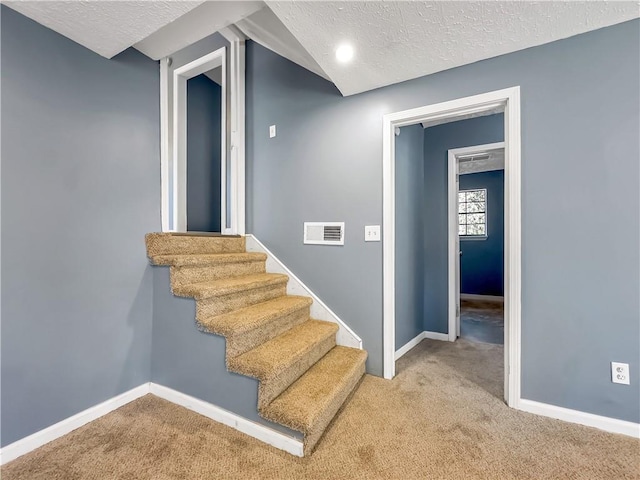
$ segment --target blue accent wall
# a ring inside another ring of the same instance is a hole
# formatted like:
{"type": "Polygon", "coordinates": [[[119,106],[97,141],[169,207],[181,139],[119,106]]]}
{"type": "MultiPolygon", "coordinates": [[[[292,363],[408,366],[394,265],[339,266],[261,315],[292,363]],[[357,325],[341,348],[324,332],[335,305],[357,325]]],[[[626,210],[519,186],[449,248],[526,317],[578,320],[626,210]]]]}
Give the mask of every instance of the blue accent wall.
{"type": "MultiPolygon", "coordinates": [[[[363,226],[382,223],[382,115],[513,86],[521,87],[522,153],[522,398],[630,421],[640,422],[640,391],[632,386],[640,384],[640,217],[640,145],[637,138],[640,130],[640,20],[636,20],[345,98],[330,83],[251,41],[247,46],[247,227],[361,337],[369,354],[367,371],[382,374],[382,243],[364,242],[363,226]],[[306,246],[302,242],[303,221],[338,220],[346,221],[345,247],[306,246]],[[629,362],[632,387],[611,384],[610,361],[629,362]],[[279,136],[270,140],[267,128],[276,123],[279,136]]],[[[446,292],[446,281],[425,285],[425,292],[446,292]]],[[[431,228],[446,233],[445,213],[431,228]]],[[[443,162],[438,183],[445,186],[446,173],[443,162]]],[[[445,236],[435,244],[446,245],[445,236]]],[[[446,247],[440,257],[446,262],[446,247]]]]}
{"type": "Polygon", "coordinates": [[[487,189],[487,238],[482,240],[461,238],[460,247],[462,254],[460,258],[460,292],[470,294],[500,296],[504,295],[504,170],[498,170],[471,174],[459,175],[459,190],[480,189],[487,189]]]}
{"type": "Polygon", "coordinates": [[[153,276],[145,253],[144,234],[160,230],[159,65],[131,48],[110,60],[102,57],[1,5],[1,169],[1,445],[4,446],[149,381],[150,372],[153,276]]]}
{"type": "Polygon", "coordinates": [[[395,301],[396,351],[423,331],[424,259],[424,225],[423,221],[424,203],[424,145],[422,124],[400,128],[400,133],[396,138],[396,154],[395,185],[397,193],[395,208],[396,212],[396,229],[397,233],[395,249],[396,267],[395,301]]]}
{"type": "Polygon", "coordinates": [[[504,141],[504,114],[486,116],[444,124],[424,129],[424,135],[425,235],[425,259],[424,330],[442,333],[448,333],[448,190],[447,186],[448,172],[448,150],[458,148],[504,141]]]}
{"type": "Polygon", "coordinates": [[[187,80],[187,230],[194,231],[220,232],[221,210],[221,87],[203,74],[202,74],[187,80]]]}

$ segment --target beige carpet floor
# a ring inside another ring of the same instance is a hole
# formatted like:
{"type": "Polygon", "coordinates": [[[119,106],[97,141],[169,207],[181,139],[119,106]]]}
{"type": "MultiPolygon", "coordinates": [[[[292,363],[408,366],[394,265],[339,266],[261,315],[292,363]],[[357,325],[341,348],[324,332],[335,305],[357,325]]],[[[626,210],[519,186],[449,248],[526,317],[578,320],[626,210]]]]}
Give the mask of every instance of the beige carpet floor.
{"type": "Polygon", "coordinates": [[[636,479],[640,478],[640,441],[509,409],[502,401],[502,346],[458,340],[455,344],[426,340],[398,362],[398,375],[392,382],[367,375],[354,395],[327,431],[313,455],[307,458],[296,458],[201,416],[152,396],[146,396],[118,410],[4,466],[1,471],[2,480],[35,479],[246,479],[636,479]]]}

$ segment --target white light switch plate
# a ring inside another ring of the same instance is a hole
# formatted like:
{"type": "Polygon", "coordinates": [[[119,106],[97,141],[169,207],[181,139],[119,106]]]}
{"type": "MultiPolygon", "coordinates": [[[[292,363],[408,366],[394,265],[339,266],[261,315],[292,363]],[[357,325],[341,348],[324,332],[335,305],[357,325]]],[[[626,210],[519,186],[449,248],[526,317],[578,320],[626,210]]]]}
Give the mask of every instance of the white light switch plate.
{"type": "Polygon", "coordinates": [[[276,137],[276,125],[271,125],[269,128],[269,137],[272,138],[276,137]]]}
{"type": "Polygon", "coordinates": [[[365,241],[368,242],[377,242],[381,240],[380,236],[381,234],[380,229],[380,225],[375,225],[371,226],[365,226],[365,241]]]}

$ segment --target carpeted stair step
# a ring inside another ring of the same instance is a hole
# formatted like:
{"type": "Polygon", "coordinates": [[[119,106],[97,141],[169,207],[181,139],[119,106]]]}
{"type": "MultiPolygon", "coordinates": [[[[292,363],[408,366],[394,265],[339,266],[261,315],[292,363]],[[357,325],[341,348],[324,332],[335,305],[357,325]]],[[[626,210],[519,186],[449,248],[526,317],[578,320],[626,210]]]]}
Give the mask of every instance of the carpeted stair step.
{"type": "Polygon", "coordinates": [[[152,259],[157,256],[162,255],[196,254],[231,253],[241,253],[245,252],[245,237],[237,236],[218,236],[191,234],[190,235],[170,233],[150,233],[145,236],[148,257],[152,259]]]}
{"type": "Polygon", "coordinates": [[[260,274],[237,277],[193,284],[177,286],[173,291],[178,296],[192,297],[196,299],[196,319],[200,321],[205,318],[223,314],[242,308],[286,295],[286,286],[288,279],[287,275],[277,274],[265,274],[260,274]]]}
{"type": "Polygon", "coordinates": [[[339,346],[334,348],[272,402],[259,408],[260,415],[270,421],[281,424],[304,434],[304,455],[310,454],[326,428],[354,389],[365,372],[366,351],[339,346]]]}
{"type": "Polygon", "coordinates": [[[227,366],[229,370],[260,380],[259,397],[259,407],[270,402],[287,388],[336,345],[336,334],[339,327],[334,323],[316,320],[309,320],[241,355],[227,359],[227,366]]]}
{"type": "Polygon", "coordinates": [[[166,265],[171,266],[171,283],[173,288],[179,285],[198,283],[219,279],[265,273],[266,254],[260,253],[232,253],[230,254],[203,254],[181,255],[159,255],[153,258],[152,262],[157,265],[166,265]]]}
{"type": "Polygon", "coordinates": [[[309,319],[310,307],[313,302],[309,297],[295,296],[284,296],[221,315],[204,319],[198,323],[204,331],[226,337],[226,357],[234,357],[246,352],[275,337],[295,326],[309,319]]]}

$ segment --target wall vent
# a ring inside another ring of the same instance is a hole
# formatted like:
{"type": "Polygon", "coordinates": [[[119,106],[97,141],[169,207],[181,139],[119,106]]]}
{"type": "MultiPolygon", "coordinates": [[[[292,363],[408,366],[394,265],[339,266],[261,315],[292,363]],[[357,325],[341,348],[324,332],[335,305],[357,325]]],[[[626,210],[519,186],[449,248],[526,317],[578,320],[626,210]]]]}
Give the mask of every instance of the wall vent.
{"type": "Polygon", "coordinates": [[[304,244],[329,245],[344,245],[344,236],[345,222],[304,222],[304,244]]]}

